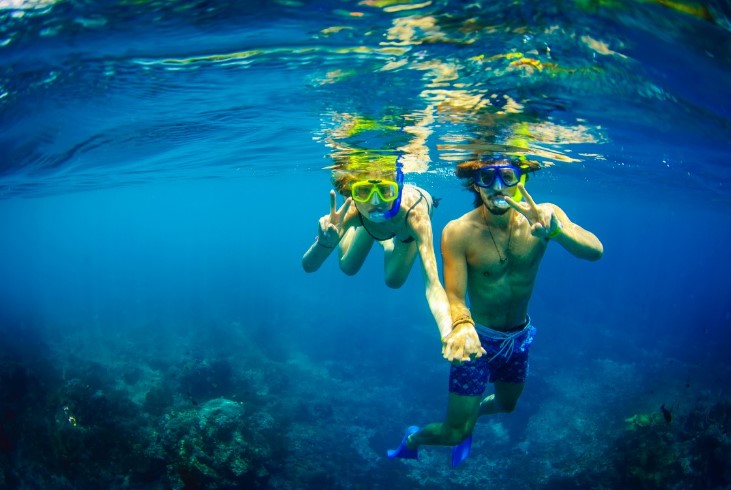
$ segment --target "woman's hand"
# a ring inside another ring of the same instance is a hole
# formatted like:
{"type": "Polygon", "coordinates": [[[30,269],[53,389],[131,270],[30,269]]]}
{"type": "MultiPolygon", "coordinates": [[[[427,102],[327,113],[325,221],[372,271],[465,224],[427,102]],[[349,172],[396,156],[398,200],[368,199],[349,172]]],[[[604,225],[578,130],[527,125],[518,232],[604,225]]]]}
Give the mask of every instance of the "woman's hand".
{"type": "Polygon", "coordinates": [[[443,340],[442,354],[444,358],[451,362],[466,362],[479,357],[487,353],[481,345],[473,323],[465,321],[457,324],[447,336],[443,340]]]}
{"type": "Polygon", "coordinates": [[[347,198],[342,206],[336,210],[337,197],[335,191],[331,189],[330,194],[330,213],[320,218],[318,225],[318,235],[317,240],[324,248],[333,248],[338,245],[343,232],[344,218],[352,202],[352,198],[347,198]]]}

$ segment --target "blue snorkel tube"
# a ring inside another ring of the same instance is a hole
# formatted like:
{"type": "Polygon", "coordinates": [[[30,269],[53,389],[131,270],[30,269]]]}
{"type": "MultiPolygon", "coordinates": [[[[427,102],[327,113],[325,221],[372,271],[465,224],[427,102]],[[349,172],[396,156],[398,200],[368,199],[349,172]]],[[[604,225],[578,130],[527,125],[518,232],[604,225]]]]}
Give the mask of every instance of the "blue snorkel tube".
{"type": "Polygon", "coordinates": [[[369,213],[369,219],[376,222],[385,221],[394,217],[399,212],[400,208],[403,187],[404,179],[404,175],[402,169],[402,165],[400,161],[400,154],[396,162],[396,167],[397,173],[396,178],[396,182],[398,186],[398,196],[389,210],[385,212],[373,212],[369,213]]]}

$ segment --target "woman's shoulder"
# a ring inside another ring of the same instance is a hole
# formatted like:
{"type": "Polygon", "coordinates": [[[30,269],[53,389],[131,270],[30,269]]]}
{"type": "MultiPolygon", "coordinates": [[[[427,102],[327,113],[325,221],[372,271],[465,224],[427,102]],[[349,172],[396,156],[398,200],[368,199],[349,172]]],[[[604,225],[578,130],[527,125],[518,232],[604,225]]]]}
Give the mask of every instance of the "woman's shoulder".
{"type": "Polygon", "coordinates": [[[403,189],[402,194],[401,209],[405,214],[405,219],[413,225],[415,222],[429,221],[434,207],[434,200],[430,194],[425,190],[414,185],[410,184],[406,184],[403,189]]]}
{"type": "Polygon", "coordinates": [[[417,200],[422,194],[425,197],[431,198],[431,194],[429,192],[422,188],[410,183],[405,183],[403,189],[403,195],[409,194],[414,195],[417,200]]]}
{"type": "Polygon", "coordinates": [[[405,184],[402,193],[402,206],[406,206],[407,209],[422,200],[426,200],[429,208],[431,208],[433,201],[431,194],[427,191],[419,187],[412,184],[405,184]]]}
{"type": "Polygon", "coordinates": [[[362,218],[359,211],[356,206],[354,202],[351,202],[350,206],[346,212],[343,218],[343,223],[345,227],[356,226],[360,226],[362,218]]]}

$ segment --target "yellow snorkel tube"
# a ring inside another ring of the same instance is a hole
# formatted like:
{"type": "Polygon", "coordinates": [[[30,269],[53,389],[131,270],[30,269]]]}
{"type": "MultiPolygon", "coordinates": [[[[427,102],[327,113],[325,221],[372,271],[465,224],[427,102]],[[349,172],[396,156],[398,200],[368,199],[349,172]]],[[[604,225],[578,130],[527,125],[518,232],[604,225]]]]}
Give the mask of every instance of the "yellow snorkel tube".
{"type": "MultiPolygon", "coordinates": [[[[527,162],[527,158],[523,155],[518,155],[518,159],[522,164],[518,167],[521,168],[521,176],[519,182],[520,184],[525,185],[527,179],[527,175],[524,169],[528,168],[527,162]]],[[[523,197],[521,192],[518,188],[513,199],[516,202],[521,202],[523,197]]]]}
{"type": "MultiPolygon", "coordinates": [[[[506,144],[510,146],[528,150],[529,148],[528,140],[529,132],[525,125],[521,125],[517,130],[517,134],[506,141],[506,144]]],[[[527,178],[527,171],[530,167],[528,160],[523,152],[516,157],[519,163],[518,167],[521,169],[520,184],[525,185],[527,178]]],[[[521,192],[518,189],[513,199],[516,202],[520,202],[523,197],[521,192]]]]}

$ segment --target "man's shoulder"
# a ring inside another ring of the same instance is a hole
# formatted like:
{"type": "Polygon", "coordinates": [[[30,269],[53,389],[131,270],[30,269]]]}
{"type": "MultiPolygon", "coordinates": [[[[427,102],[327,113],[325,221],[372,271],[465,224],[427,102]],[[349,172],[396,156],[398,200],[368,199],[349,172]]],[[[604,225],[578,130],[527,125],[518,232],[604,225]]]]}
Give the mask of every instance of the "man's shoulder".
{"type": "Polygon", "coordinates": [[[454,235],[460,235],[472,230],[477,222],[475,217],[480,214],[477,209],[470,211],[459,217],[448,222],[444,229],[444,233],[448,233],[454,235]]]}
{"type": "Polygon", "coordinates": [[[459,217],[454,219],[449,222],[447,226],[454,224],[456,226],[463,226],[475,222],[480,215],[479,208],[477,208],[467,212],[459,217]]]}

